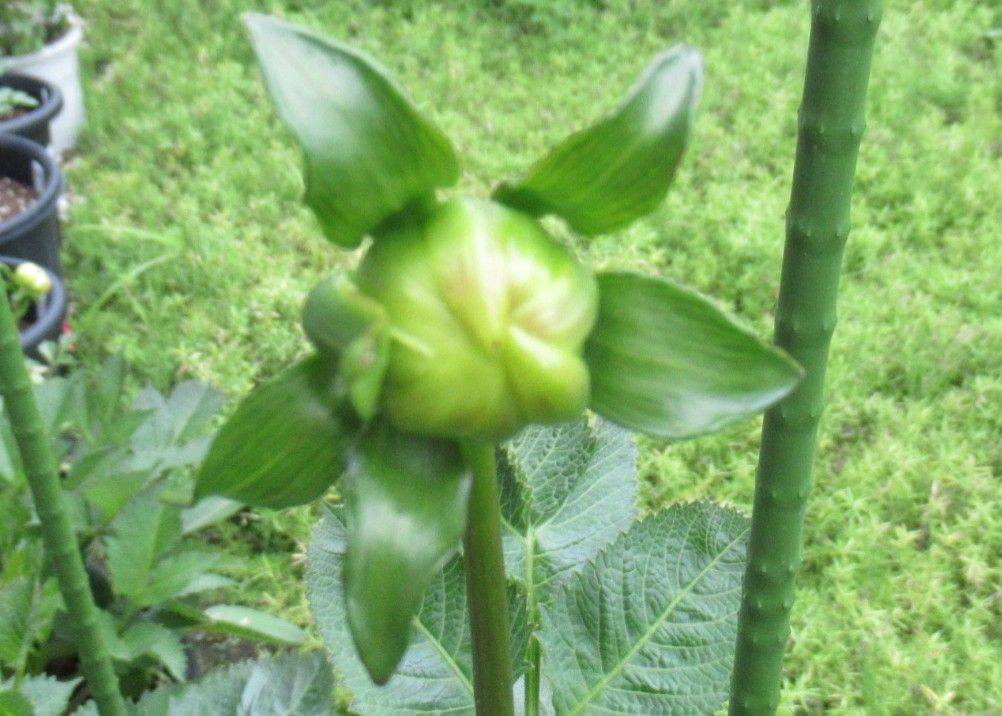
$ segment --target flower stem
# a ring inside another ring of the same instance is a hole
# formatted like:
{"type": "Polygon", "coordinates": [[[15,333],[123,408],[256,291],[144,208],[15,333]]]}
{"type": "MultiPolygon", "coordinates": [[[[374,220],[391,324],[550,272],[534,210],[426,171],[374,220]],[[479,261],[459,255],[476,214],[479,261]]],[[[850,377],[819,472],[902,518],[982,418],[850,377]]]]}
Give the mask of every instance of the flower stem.
{"type": "Polygon", "coordinates": [[[513,716],[514,710],[505,569],[502,550],[500,509],[494,445],[470,442],[463,445],[463,452],[473,473],[473,482],[470,496],[467,527],[464,537],[464,562],[473,646],[474,691],[477,716],[513,716]]]}
{"type": "Polygon", "coordinates": [[[858,149],[864,126],[864,108],[874,40],[881,13],[881,0],[812,0],[812,24],[791,197],[776,322],[776,342],[805,368],[805,378],[797,390],[766,413],[757,473],[753,513],[729,709],[730,716],[765,716],[775,713],[779,702],[783,655],[789,633],[789,617],[794,598],[794,579],[800,565],[806,504],[810,488],[818,424],[824,404],[824,381],[829,345],[836,322],[836,299],[843,252],[849,229],[849,209],[858,149]]]}
{"type": "Polygon", "coordinates": [[[528,655],[529,666],[525,676],[524,711],[524,716],[538,716],[540,711],[541,657],[541,649],[538,639],[534,636],[529,636],[528,655]]]}
{"type": "Polygon", "coordinates": [[[8,301],[3,298],[0,302],[0,388],[42,529],[45,546],[55,568],[57,579],[67,610],[72,621],[79,655],[100,713],[104,716],[125,716],[126,710],[119,689],[110,654],[98,624],[98,614],[67,508],[51,450],[21,351],[19,337],[8,301]]]}

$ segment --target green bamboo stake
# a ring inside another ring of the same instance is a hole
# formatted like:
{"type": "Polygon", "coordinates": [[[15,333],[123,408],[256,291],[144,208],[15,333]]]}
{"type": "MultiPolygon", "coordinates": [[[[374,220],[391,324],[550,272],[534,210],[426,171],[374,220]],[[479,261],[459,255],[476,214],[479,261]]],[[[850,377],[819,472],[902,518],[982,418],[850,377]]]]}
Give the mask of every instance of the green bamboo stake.
{"type": "Polygon", "coordinates": [[[514,704],[505,571],[502,547],[500,507],[494,446],[490,444],[468,443],[463,446],[464,454],[473,473],[473,482],[469,502],[468,523],[464,539],[464,559],[473,648],[474,693],[477,716],[514,716],[514,704]]]}
{"type": "Polygon", "coordinates": [[[804,381],[793,394],[766,413],[756,483],[749,550],[730,699],[730,716],[773,714],[778,707],[783,655],[789,632],[789,616],[794,598],[794,579],[801,561],[802,532],[819,420],[824,403],[823,388],[830,340],[836,323],[836,299],[843,252],[849,228],[850,199],[859,143],[864,127],[864,107],[874,40],[881,13],[881,0],[814,0],[804,92],[800,114],[798,139],[776,323],[776,343],[790,353],[806,370],[804,381]]]}
{"type": "Polygon", "coordinates": [[[4,298],[0,303],[0,388],[42,528],[45,547],[55,567],[57,579],[67,610],[74,625],[79,655],[101,716],[124,716],[127,712],[119,690],[109,651],[98,626],[98,610],[93,600],[88,579],[65,503],[54,460],[21,351],[19,336],[8,301],[4,298]]]}

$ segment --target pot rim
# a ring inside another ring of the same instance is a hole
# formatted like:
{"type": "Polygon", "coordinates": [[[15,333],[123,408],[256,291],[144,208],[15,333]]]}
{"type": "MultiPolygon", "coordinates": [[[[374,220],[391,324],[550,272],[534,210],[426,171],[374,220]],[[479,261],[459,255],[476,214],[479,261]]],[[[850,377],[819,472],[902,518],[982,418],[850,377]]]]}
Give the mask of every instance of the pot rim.
{"type": "Polygon", "coordinates": [[[21,87],[14,87],[30,94],[37,100],[41,100],[39,106],[25,113],[8,120],[0,120],[0,132],[17,134],[26,128],[37,123],[48,122],[63,108],[63,97],[61,91],[50,83],[32,76],[12,71],[0,75],[0,86],[10,87],[14,86],[6,80],[14,79],[19,85],[36,85],[27,91],[21,87]]]}
{"type": "Polygon", "coordinates": [[[34,63],[73,49],[81,43],[83,35],[83,22],[77,15],[71,14],[69,18],[70,27],[64,34],[54,41],[31,53],[23,55],[8,55],[0,56],[0,62],[7,62],[13,64],[15,70],[20,65],[34,63]]]}
{"type": "MultiPolygon", "coordinates": [[[[62,279],[47,267],[40,266],[48,275],[52,283],[52,290],[36,304],[36,312],[37,316],[34,322],[24,330],[19,330],[20,343],[23,348],[37,345],[52,329],[56,325],[62,322],[65,316],[67,304],[67,293],[62,279]]],[[[24,263],[35,263],[26,260],[0,255],[0,261],[13,269],[24,263]]]]}
{"type": "Polygon", "coordinates": [[[27,155],[28,159],[37,162],[42,166],[44,177],[44,185],[35,201],[27,209],[0,223],[0,243],[10,240],[20,235],[43,219],[55,204],[62,189],[62,176],[55,161],[41,145],[19,136],[3,134],[0,137],[0,152],[9,152],[27,155]]]}

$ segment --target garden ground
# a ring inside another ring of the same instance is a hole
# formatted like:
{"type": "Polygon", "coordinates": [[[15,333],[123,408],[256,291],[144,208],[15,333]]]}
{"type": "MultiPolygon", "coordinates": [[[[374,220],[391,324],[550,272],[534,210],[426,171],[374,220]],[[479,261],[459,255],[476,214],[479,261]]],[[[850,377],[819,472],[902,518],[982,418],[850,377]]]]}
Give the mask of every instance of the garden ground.
{"type": "MultiPolygon", "coordinates": [[[[380,58],[457,144],[466,164],[460,191],[484,195],[494,182],[522,168],[564,134],[591,121],[616,99],[655,51],[680,40],[703,49],[708,67],[704,99],[690,152],[665,207],[624,233],[574,243],[584,259],[597,267],[633,267],[698,288],[767,336],[776,294],[809,21],[804,2],[793,0],[655,2],[642,0],[322,1],[76,0],[88,28],[83,57],[90,124],[68,173],[75,200],[66,233],[65,262],[73,287],[80,358],[89,365],[118,352],[132,363],[136,385],[148,380],[161,389],[190,376],[215,383],[235,399],[307,350],[297,319],[304,294],[318,278],[355,258],[326,244],[300,198],[299,157],[265,97],[238,19],[243,10],[272,11],[348,40],[380,58]]],[[[876,54],[829,380],[830,403],[824,420],[782,708],[799,713],[985,714],[1002,712],[1002,440],[1002,35],[1002,5],[961,0],[887,0],[876,54]]],[[[759,424],[751,420],[716,437],[678,444],[643,441],[641,463],[646,507],[707,495],[747,508],[751,500],[759,424]]],[[[244,601],[310,623],[300,580],[302,551],[316,513],[306,509],[244,516],[217,536],[248,559],[236,572],[244,601]]]]}

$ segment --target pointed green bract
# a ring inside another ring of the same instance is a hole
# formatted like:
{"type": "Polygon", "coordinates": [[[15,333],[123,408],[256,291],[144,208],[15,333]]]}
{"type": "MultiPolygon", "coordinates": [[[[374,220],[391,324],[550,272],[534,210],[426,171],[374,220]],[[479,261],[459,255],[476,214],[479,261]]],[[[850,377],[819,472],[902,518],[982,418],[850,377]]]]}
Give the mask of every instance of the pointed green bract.
{"type": "Polygon", "coordinates": [[[195,494],[196,499],[210,495],[221,495],[258,507],[282,508],[310,502],[320,496],[343,472],[352,431],[333,411],[333,377],[328,366],[320,356],[314,356],[294,366],[273,380],[254,390],[242,403],[216,436],[199,474],[195,494]]]}
{"type": "Polygon", "coordinates": [[[353,447],[344,481],[347,552],[343,575],[348,620],[360,657],[376,684],[388,681],[408,646],[411,620],[418,611],[427,585],[458,547],[465,527],[471,476],[455,443],[404,434],[384,425],[376,425],[353,447]]]}
{"type": "Polygon", "coordinates": [[[798,367],[782,351],[767,345],[700,296],[664,280],[627,273],[608,273],[598,275],[600,304],[598,320],[585,348],[592,379],[591,407],[600,414],[628,428],[653,435],[680,439],[710,432],[763,410],[790,392],[801,377],[798,367]]]}
{"type": "Polygon", "coordinates": [[[552,686],[555,712],[567,716],[596,713],[637,714],[712,714],[726,699],[748,522],[735,512],[707,503],[677,505],[637,523],[542,606],[541,644],[546,673],[552,686]]]}
{"type": "MultiPolygon", "coordinates": [[[[353,644],[348,624],[341,578],[347,547],[343,508],[334,508],[315,528],[308,550],[306,577],[309,602],[319,632],[331,653],[333,662],[353,696],[352,711],[370,716],[396,716],[400,714],[443,713],[458,716],[474,716],[472,647],[462,559],[457,556],[431,578],[419,612],[411,623],[411,643],[392,678],[383,686],[374,685],[353,644]]],[[[508,587],[513,663],[516,677],[523,673],[527,634],[524,598],[519,590],[508,587]]]]}
{"type": "Polygon", "coordinates": [[[347,274],[339,274],[319,282],[311,291],[304,306],[303,325],[308,337],[321,352],[337,361],[337,392],[346,394],[359,416],[368,421],[375,415],[389,361],[390,339],[389,321],[385,309],[376,301],[362,293],[347,274]]]}
{"type": "Polygon", "coordinates": [[[414,202],[434,195],[435,188],[452,185],[459,177],[458,161],[448,139],[419,113],[384,69],[360,51],[266,15],[247,14],[245,18],[265,81],[279,114],[301,144],[305,158],[306,203],[313,209],[328,239],[341,246],[352,248],[390,216],[414,202]]]}
{"type": "Polygon", "coordinates": [[[496,200],[533,215],[555,214],[563,218],[579,233],[590,235],[614,231],[651,212],[663,201],[686,147],[702,85],[702,63],[700,54],[692,48],[676,46],[655,58],[616,108],[595,124],[570,136],[540,160],[519,180],[501,185],[493,194],[496,200]]]}

